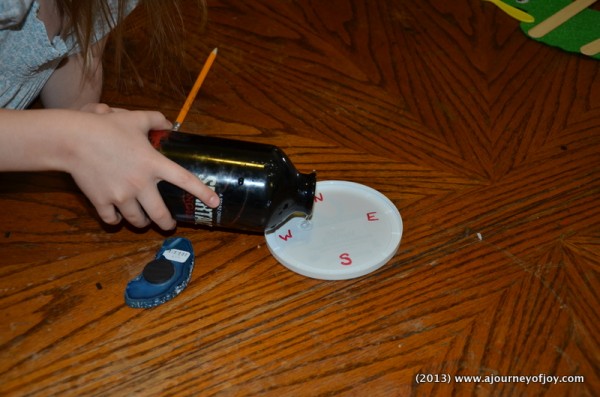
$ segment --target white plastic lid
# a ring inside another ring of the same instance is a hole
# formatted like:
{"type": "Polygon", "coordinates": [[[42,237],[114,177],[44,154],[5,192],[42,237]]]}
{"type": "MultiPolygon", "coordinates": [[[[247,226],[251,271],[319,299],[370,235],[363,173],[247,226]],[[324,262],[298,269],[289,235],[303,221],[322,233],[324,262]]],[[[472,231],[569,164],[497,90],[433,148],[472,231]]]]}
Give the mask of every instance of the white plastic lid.
{"type": "Polygon", "coordinates": [[[293,271],[312,278],[328,280],[340,280],[360,277],[378,269],[389,261],[395,254],[399,246],[403,230],[403,224],[399,211],[389,199],[379,192],[367,186],[351,182],[341,181],[319,181],[316,187],[315,201],[312,216],[309,221],[303,217],[293,217],[274,231],[265,234],[268,247],[274,257],[282,264],[293,271]]]}

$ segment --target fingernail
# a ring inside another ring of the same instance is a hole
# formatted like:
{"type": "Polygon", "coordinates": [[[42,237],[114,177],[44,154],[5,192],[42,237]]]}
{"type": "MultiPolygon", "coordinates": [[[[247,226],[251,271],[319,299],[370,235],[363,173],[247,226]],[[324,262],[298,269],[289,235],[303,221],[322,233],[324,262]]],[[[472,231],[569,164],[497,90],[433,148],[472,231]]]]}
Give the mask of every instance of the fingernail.
{"type": "Polygon", "coordinates": [[[220,200],[218,196],[217,195],[213,195],[209,200],[208,205],[213,208],[215,208],[219,206],[220,200]]]}

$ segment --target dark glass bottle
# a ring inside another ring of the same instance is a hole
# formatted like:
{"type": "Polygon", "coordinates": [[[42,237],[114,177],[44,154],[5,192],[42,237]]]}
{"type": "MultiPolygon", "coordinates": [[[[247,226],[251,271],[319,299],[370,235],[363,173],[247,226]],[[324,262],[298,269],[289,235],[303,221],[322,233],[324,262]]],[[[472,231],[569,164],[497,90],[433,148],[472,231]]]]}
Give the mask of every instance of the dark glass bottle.
{"type": "Polygon", "coordinates": [[[274,229],[294,214],[299,213],[309,217],[312,213],[316,183],[316,173],[306,174],[299,173],[284,152],[276,146],[172,131],[150,131],[150,140],[156,149],[194,174],[219,195],[221,202],[218,208],[213,209],[205,205],[198,199],[176,186],[164,181],[158,184],[159,190],[167,206],[177,221],[255,232],[263,232],[274,229]]]}

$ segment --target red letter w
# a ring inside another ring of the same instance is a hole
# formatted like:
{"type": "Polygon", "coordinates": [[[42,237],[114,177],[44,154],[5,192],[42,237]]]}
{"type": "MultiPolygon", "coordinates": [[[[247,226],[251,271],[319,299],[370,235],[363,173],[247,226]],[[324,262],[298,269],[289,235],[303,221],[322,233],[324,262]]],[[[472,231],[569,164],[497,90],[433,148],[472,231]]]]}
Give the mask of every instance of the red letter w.
{"type": "Polygon", "coordinates": [[[291,229],[288,229],[287,234],[285,235],[278,235],[282,240],[286,241],[291,238],[293,237],[292,234],[291,229]]]}

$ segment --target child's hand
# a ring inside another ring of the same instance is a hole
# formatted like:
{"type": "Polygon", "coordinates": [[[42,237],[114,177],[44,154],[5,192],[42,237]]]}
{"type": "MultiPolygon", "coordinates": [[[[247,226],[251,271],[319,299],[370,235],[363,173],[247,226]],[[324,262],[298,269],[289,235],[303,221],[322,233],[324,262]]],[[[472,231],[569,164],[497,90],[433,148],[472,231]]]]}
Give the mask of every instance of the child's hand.
{"type": "Polygon", "coordinates": [[[118,224],[123,217],[136,227],[144,227],[153,221],[164,230],[175,228],[175,222],[159,194],[157,183],[161,180],[167,181],[187,191],[212,207],[216,207],[219,202],[218,196],[191,173],[165,157],[152,147],[147,138],[148,130],[171,129],[171,124],[161,113],[152,111],[128,111],[120,109],[114,109],[102,104],[91,104],[85,106],[79,114],[81,130],[66,147],[65,167],[83,192],[90,200],[95,207],[101,219],[108,224],[118,224]]]}

